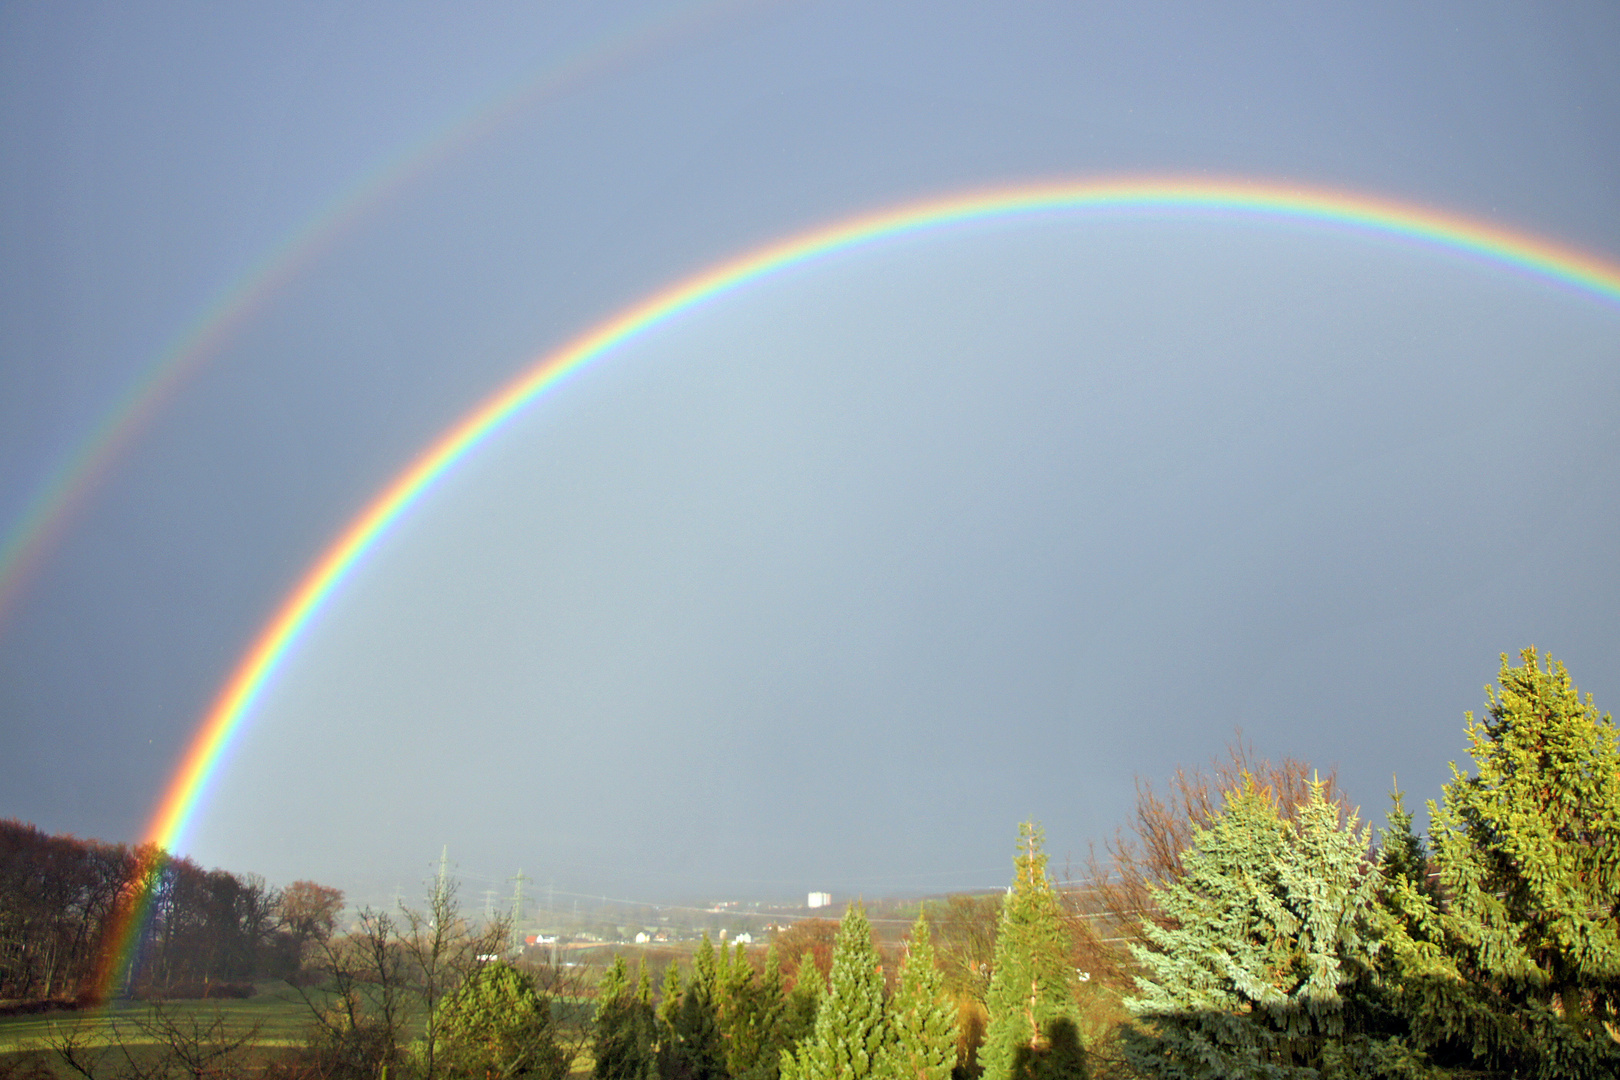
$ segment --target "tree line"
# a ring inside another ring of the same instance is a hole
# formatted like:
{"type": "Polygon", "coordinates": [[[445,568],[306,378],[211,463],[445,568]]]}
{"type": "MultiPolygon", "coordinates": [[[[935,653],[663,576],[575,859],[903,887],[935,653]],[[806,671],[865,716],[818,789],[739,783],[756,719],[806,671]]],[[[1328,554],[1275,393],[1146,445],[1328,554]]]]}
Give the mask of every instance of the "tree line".
{"type": "Polygon", "coordinates": [[[1620,1075],[1620,757],[1612,718],[1581,697],[1564,666],[1529,649],[1513,665],[1505,655],[1483,718],[1466,717],[1470,769],[1454,766],[1422,839],[1398,790],[1382,831],[1362,823],[1333,781],[1292,760],[1275,767],[1239,747],[1214,776],[1181,771],[1164,797],[1143,785],[1132,836],[1116,841],[1082,888],[1059,892],[1047,878],[1038,829],[1023,826],[1012,887],[1004,898],[952,898],[914,928],[897,987],[887,988],[864,915],[853,905],[839,932],[829,980],[807,956],[789,990],[769,952],[759,973],[705,942],[686,988],[671,968],[656,1006],[647,972],[632,982],[618,963],[602,985],[595,1080],[939,1080],[1080,1080],[1087,1077],[1262,1078],[1282,1080],[1349,1078],[1611,1078],[1620,1075]]]}
{"type": "Polygon", "coordinates": [[[0,998],[21,1001],[65,1000],[95,994],[100,965],[124,917],[142,894],[149,894],[148,913],[132,969],[119,973],[119,989],[145,994],[200,996],[260,977],[293,975],[305,946],[318,931],[331,928],[342,905],[342,892],[306,881],[276,890],[258,876],[203,869],[188,859],[172,857],[148,845],[135,847],[47,834],[27,823],[0,820],[0,998]]]}
{"type": "MultiPolygon", "coordinates": [[[[1133,1078],[1591,1078],[1620,1076],[1620,755],[1613,720],[1580,695],[1563,666],[1526,649],[1515,666],[1505,656],[1482,718],[1467,717],[1469,767],[1454,767],[1422,838],[1398,791],[1382,831],[1361,822],[1333,781],[1290,759],[1275,767],[1239,747],[1213,774],[1179,772],[1164,795],[1141,786],[1135,820],[1079,888],[1060,889],[1050,880],[1038,828],[1022,825],[1008,893],[924,905],[898,964],[878,950],[862,906],[852,904],[829,944],[819,923],[790,929],[761,953],[703,940],[689,966],[632,970],[618,957],[593,994],[557,969],[525,969],[502,960],[505,923],[474,929],[455,910],[453,884],[438,883],[427,911],[362,912],[355,930],[338,936],[329,922],[313,927],[300,944],[314,1029],[307,1046],[275,1067],[290,1080],[558,1080],[586,1059],[596,1080],[1096,1080],[1133,1078]]],[[[295,935],[283,893],[276,925],[295,935]]]]}
{"type": "Polygon", "coordinates": [[[1505,655],[1483,718],[1465,717],[1471,770],[1454,765],[1439,802],[1430,802],[1428,839],[1419,838],[1399,791],[1378,837],[1332,794],[1330,783],[1293,768],[1277,787],[1240,768],[1216,798],[1184,777],[1169,805],[1148,795],[1139,811],[1138,843],[1118,845],[1112,899],[1139,897],[1115,980],[1126,1018],[1112,1033],[1110,1056],[1122,1074],[1165,1077],[1392,1078],[1491,1077],[1594,1078],[1620,1076],[1620,759],[1613,720],[1580,695],[1564,666],[1527,648],[1516,666],[1505,655]]]}

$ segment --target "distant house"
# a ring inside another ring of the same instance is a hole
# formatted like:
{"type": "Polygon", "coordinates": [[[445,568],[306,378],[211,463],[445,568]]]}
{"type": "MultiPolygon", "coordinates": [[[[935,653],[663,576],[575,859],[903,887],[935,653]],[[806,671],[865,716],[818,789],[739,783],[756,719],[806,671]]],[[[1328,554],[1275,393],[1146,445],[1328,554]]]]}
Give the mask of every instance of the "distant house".
{"type": "Polygon", "coordinates": [[[813,909],[830,906],[832,902],[831,894],[826,892],[812,892],[808,894],[807,907],[813,909]]]}
{"type": "Polygon", "coordinates": [[[745,931],[737,935],[734,940],[734,943],[739,945],[752,944],[753,940],[751,934],[745,931]]]}
{"type": "Polygon", "coordinates": [[[639,945],[648,943],[651,939],[649,933],[642,931],[636,934],[635,939],[635,943],[639,945]]]}

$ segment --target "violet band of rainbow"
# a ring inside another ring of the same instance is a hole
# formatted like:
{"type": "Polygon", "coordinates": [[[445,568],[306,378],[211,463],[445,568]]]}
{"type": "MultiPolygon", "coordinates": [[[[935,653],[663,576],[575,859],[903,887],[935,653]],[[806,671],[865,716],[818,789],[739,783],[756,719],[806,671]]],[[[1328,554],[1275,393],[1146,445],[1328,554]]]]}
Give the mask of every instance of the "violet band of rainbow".
{"type": "MultiPolygon", "coordinates": [[[[675,317],[784,270],[903,235],[971,223],[1055,213],[1212,215],[1293,221],[1387,238],[1480,261],[1568,289],[1620,311],[1620,265],[1539,237],[1424,207],[1362,194],[1255,181],[1144,177],[1034,184],[975,191],[901,205],[810,230],[732,258],[656,292],[545,355],[444,432],[382,490],[316,560],[255,639],[215,699],[162,798],[145,838],[164,851],[178,847],[228,746],[302,630],[391,525],[460,460],[495,434],[505,422],[577,370],[675,317]]],[[[135,918],[118,944],[121,957],[137,937],[140,919],[135,918]]]]}

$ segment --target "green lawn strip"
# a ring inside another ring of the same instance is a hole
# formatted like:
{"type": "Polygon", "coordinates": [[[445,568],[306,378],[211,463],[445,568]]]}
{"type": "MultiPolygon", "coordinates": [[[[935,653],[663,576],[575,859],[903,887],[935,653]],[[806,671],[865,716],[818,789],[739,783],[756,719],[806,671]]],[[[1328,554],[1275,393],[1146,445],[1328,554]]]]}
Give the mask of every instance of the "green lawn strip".
{"type": "MultiPolygon", "coordinates": [[[[183,1024],[194,1020],[205,1025],[217,1017],[224,1019],[226,1033],[233,1035],[244,1033],[259,1025],[258,1044],[269,1046],[290,1046],[302,1043],[312,1022],[310,1010],[296,992],[282,982],[264,983],[258,994],[251,998],[170,1001],[164,1007],[183,1024]]],[[[43,1048],[53,1030],[64,1028],[89,1028],[94,1044],[112,1045],[115,1029],[127,1045],[147,1044],[135,1023],[152,1015],[152,1004],[138,1001],[115,1001],[100,1009],[0,1017],[0,1054],[43,1048]]]]}

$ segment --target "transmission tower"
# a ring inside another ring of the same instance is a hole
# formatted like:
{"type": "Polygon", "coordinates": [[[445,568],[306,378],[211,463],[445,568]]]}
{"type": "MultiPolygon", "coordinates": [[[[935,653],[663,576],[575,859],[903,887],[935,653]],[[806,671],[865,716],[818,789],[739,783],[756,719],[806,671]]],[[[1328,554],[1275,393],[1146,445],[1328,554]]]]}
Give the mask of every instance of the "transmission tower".
{"type": "Polygon", "coordinates": [[[510,880],[514,883],[514,889],[512,915],[514,930],[522,917],[522,895],[523,883],[527,881],[531,882],[535,879],[525,875],[520,867],[517,875],[510,880]]]}

